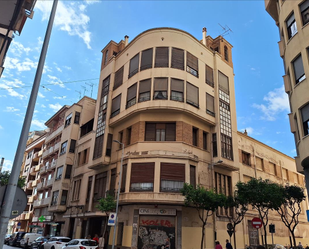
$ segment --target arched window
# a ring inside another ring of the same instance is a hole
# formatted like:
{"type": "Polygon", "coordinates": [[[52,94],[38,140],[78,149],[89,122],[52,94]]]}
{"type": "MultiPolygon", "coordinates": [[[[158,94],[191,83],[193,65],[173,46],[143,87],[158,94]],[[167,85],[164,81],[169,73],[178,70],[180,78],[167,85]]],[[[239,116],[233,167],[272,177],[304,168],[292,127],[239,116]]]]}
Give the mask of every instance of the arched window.
{"type": "Polygon", "coordinates": [[[110,51],[106,50],[105,55],[104,65],[106,65],[106,64],[108,60],[108,52],[110,51]]]}
{"type": "Polygon", "coordinates": [[[224,46],[224,56],[226,61],[228,61],[228,50],[227,46],[224,46]]]}

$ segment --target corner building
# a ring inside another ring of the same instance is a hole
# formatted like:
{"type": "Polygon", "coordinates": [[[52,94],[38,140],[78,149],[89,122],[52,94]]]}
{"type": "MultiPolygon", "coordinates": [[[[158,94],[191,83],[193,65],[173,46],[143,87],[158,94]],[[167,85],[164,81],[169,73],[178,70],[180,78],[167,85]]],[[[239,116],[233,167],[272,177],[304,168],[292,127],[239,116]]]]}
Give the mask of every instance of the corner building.
{"type": "Polygon", "coordinates": [[[309,74],[309,0],[297,0],[293,1],[275,0],[265,0],[266,11],[273,17],[279,29],[280,35],[279,48],[284,64],[285,75],[283,75],[285,90],[289,97],[291,112],[289,115],[291,131],[294,134],[297,154],[295,158],[298,172],[304,173],[306,177],[307,192],[309,188],[309,135],[309,84],[308,78],[309,74]]]}

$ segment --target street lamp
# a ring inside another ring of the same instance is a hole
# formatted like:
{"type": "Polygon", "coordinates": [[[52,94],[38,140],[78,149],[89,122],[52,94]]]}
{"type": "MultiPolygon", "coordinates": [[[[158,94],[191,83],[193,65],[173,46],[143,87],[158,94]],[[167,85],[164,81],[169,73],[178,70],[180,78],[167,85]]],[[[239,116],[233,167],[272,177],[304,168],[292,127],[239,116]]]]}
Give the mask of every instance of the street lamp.
{"type": "Polygon", "coordinates": [[[121,145],[122,149],[121,164],[120,169],[120,173],[118,183],[117,199],[116,204],[116,215],[114,228],[113,239],[112,245],[112,249],[114,249],[115,245],[116,229],[117,231],[118,216],[119,198],[121,185],[122,179],[123,162],[124,152],[124,144],[117,140],[113,140],[113,142],[115,142],[121,145]]]}

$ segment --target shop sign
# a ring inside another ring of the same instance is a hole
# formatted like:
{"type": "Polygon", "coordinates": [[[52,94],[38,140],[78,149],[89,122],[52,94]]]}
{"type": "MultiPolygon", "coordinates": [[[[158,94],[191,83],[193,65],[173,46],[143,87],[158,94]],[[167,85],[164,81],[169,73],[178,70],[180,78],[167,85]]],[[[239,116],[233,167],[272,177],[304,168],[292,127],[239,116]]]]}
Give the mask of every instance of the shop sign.
{"type": "Polygon", "coordinates": [[[139,210],[139,214],[142,215],[169,215],[176,216],[176,209],[168,209],[152,208],[140,208],[139,210]]]}

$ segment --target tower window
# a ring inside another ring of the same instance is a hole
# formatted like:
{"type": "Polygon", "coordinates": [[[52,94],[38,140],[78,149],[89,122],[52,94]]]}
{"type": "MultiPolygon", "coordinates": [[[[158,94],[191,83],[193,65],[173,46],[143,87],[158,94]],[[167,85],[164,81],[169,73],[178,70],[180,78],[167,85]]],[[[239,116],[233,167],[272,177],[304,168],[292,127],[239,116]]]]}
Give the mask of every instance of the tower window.
{"type": "Polygon", "coordinates": [[[228,56],[228,50],[227,46],[224,46],[224,57],[226,61],[229,61],[228,56]]]}

